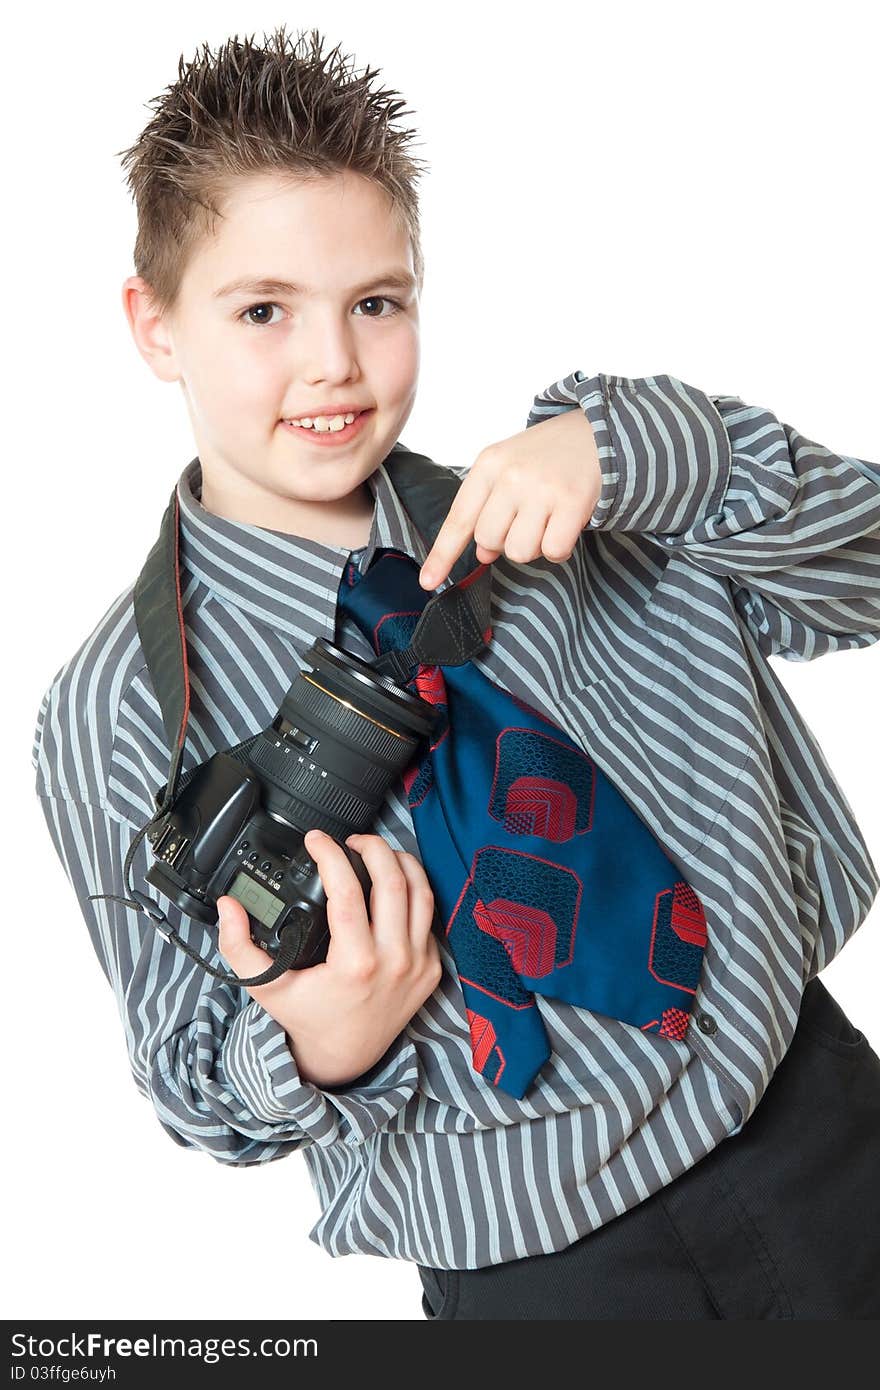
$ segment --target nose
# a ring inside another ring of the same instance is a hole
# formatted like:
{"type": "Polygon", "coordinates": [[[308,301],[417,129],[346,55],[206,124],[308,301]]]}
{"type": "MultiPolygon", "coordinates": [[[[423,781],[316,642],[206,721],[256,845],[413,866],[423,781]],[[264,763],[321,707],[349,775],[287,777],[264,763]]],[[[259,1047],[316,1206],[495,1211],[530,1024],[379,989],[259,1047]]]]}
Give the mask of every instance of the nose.
{"type": "Polygon", "coordinates": [[[316,309],[302,322],[300,332],[294,335],[295,351],[299,358],[299,374],[302,380],[314,384],[323,382],[340,384],[359,378],[360,372],[357,357],[355,335],[350,324],[337,311],[327,308],[323,312],[316,309]]]}

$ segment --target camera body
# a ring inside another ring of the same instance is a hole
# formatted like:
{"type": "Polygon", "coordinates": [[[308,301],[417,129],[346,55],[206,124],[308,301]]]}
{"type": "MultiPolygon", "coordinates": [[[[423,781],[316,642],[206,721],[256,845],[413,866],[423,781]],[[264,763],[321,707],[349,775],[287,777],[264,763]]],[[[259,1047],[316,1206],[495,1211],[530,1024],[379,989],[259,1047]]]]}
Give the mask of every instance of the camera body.
{"type": "MultiPolygon", "coordinates": [[[[298,932],[296,967],[301,969],[325,958],[330,937],[324,909],[326,898],[316,867],[303,842],[305,831],[278,821],[263,810],[261,781],[242,756],[219,751],[198,768],[172,806],[147,834],[155,859],[145,878],[188,914],[213,927],[217,921],[216,899],[225,894],[237,898],[248,912],[253,940],[275,955],[283,927],[298,932]]],[[[370,890],[370,878],[358,853],[342,845],[366,893],[370,890]]]]}
{"type": "Polygon", "coordinates": [[[368,902],[372,880],[359,854],[341,842],[351,833],[369,831],[391,784],[404,772],[435,727],[434,707],[352,654],[321,639],[314,643],[271,725],[236,747],[216,754],[180,778],[173,803],[151,823],[147,836],[154,858],[145,879],[186,913],[211,926],[217,925],[217,899],[226,893],[241,902],[248,914],[253,939],[272,955],[277,954],[282,934],[296,945],[292,968],[306,968],[325,959],[330,938],[324,889],[317,868],[302,840],[309,829],[320,828],[337,840],[352,865],[368,902]]]}

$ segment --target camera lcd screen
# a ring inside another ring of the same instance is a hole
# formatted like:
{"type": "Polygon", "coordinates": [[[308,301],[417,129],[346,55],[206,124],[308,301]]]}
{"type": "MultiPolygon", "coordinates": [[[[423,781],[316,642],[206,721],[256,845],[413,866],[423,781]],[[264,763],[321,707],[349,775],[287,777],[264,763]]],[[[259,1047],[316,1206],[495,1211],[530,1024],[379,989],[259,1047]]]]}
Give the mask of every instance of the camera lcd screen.
{"type": "Polygon", "coordinates": [[[246,910],[266,927],[272,927],[285,906],[284,900],[270,891],[244,872],[239,872],[227,892],[243,904],[246,910]]]}

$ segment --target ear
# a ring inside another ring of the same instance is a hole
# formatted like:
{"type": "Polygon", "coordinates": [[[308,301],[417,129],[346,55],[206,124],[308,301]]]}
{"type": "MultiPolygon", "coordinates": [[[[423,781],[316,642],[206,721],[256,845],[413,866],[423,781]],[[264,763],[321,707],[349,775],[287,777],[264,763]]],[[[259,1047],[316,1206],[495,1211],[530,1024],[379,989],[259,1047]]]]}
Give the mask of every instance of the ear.
{"type": "Polygon", "coordinates": [[[150,286],[140,275],[127,277],[122,286],[122,304],[138,351],[159,379],[168,382],[178,381],[181,375],[176,356],[170,324],[156,308],[150,286]]]}

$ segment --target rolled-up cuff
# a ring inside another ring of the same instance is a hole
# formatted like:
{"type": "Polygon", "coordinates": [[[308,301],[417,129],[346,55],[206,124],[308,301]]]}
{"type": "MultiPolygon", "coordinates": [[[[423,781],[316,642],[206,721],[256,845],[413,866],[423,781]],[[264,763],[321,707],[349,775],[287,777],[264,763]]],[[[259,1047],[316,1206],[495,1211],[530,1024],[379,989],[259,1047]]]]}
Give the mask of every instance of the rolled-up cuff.
{"type": "Polygon", "coordinates": [[[325,1090],[301,1079],[284,1028],[253,999],[237,1015],[225,1040],[225,1074],[254,1116],[287,1130],[297,1126],[309,1134],[314,1143],[326,1146],[340,1141],[356,1146],[385,1125],[411,1098],[418,1084],[418,1059],[414,1044],[404,1030],[370,1071],[342,1088],[325,1090]]]}
{"type": "Polygon", "coordinates": [[[575,370],[535,398],[527,426],[576,403],[585,412],[593,428],[601,474],[600,493],[587,527],[677,534],[721,510],[730,475],[731,445],[721,416],[710,396],[668,374],[637,379],[599,373],[590,377],[575,370]]]}

